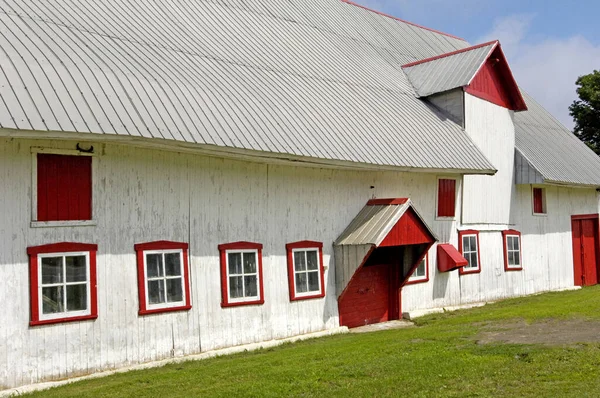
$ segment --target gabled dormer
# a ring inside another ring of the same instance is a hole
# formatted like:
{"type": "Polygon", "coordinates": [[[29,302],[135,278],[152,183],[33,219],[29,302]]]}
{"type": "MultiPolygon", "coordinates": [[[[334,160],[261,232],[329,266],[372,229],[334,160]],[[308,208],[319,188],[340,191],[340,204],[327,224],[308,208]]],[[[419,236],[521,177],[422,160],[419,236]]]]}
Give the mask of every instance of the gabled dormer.
{"type": "Polygon", "coordinates": [[[474,96],[516,112],[527,110],[527,107],[511,71],[499,41],[493,41],[403,65],[403,69],[419,98],[427,98],[431,103],[444,110],[456,119],[460,124],[464,124],[462,104],[463,91],[474,96]]]}

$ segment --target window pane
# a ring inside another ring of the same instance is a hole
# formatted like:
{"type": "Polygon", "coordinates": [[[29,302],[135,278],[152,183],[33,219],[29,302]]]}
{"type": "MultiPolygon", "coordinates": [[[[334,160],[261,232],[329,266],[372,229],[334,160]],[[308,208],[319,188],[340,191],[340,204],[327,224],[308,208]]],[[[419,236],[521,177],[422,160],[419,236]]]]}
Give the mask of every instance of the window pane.
{"type": "Polygon", "coordinates": [[[420,277],[424,277],[425,275],[425,260],[422,260],[421,262],[415,271],[413,275],[413,276],[420,277]]]}
{"type": "Polygon", "coordinates": [[[258,288],[257,277],[256,275],[252,275],[250,276],[245,276],[244,278],[245,290],[245,296],[248,297],[254,297],[258,296],[258,288]]]}
{"type": "Polygon", "coordinates": [[[83,282],[87,281],[87,271],[86,256],[69,256],[65,258],[66,264],[66,282],[83,282]]]}
{"type": "Polygon", "coordinates": [[[167,276],[182,276],[181,267],[181,253],[165,253],[165,272],[167,276]]]}
{"type": "Polygon", "coordinates": [[[230,298],[239,298],[243,297],[243,277],[241,276],[237,276],[233,277],[230,277],[229,280],[230,298]]]}
{"type": "Polygon", "coordinates": [[[228,256],[228,260],[229,274],[242,274],[241,257],[241,253],[229,253],[228,256]]]}
{"type": "Polygon", "coordinates": [[[516,251],[512,254],[514,254],[514,265],[519,266],[520,266],[520,253],[517,251],[516,251]]]}
{"type": "Polygon", "coordinates": [[[470,244],[469,243],[470,241],[468,236],[464,236],[466,237],[463,237],[463,253],[467,252],[471,250],[470,244]]]}
{"type": "Polygon", "coordinates": [[[513,238],[510,236],[508,236],[507,239],[507,250],[512,250],[514,249],[513,244],[513,238]]]}
{"type": "Polygon", "coordinates": [[[55,257],[47,258],[45,257],[41,259],[42,271],[42,284],[48,284],[59,283],[63,282],[62,257],[55,257]]]}
{"type": "Polygon", "coordinates": [[[148,281],[148,299],[150,304],[158,304],[165,303],[164,280],[157,280],[155,281],[148,281]]]}
{"type": "Polygon", "coordinates": [[[318,265],[317,252],[315,251],[308,251],[306,252],[307,262],[307,269],[310,270],[316,270],[318,269],[318,265]]]}
{"type": "Polygon", "coordinates": [[[147,254],[146,256],[147,278],[163,277],[163,267],[162,260],[163,262],[162,254],[158,253],[159,254],[147,254]]]}
{"type": "Polygon", "coordinates": [[[476,251],[477,249],[477,240],[476,236],[471,236],[470,239],[470,243],[471,251],[476,251]]]}
{"type": "Polygon", "coordinates": [[[508,265],[514,265],[515,263],[514,255],[515,253],[511,251],[509,251],[508,254],[508,265]]]}
{"type": "Polygon", "coordinates": [[[312,292],[319,291],[319,272],[309,272],[308,275],[308,290],[312,292]]]}
{"type": "Polygon", "coordinates": [[[294,252],[294,267],[295,271],[302,271],[306,270],[306,252],[302,251],[298,251],[294,252]]]}
{"type": "Polygon", "coordinates": [[[67,286],[67,311],[81,311],[87,309],[87,284],[78,284],[76,285],[71,285],[67,286]]]}
{"type": "Polygon", "coordinates": [[[520,241],[519,237],[513,237],[513,245],[515,250],[519,250],[520,249],[519,246],[520,241]]]}
{"type": "Polygon", "coordinates": [[[477,268],[478,266],[478,257],[476,252],[474,252],[470,254],[470,266],[474,268],[477,268]]]}
{"type": "Polygon", "coordinates": [[[46,287],[42,288],[42,310],[43,314],[48,314],[59,313],[64,312],[63,303],[63,291],[64,287],[59,286],[57,287],[46,287]]]}
{"type": "Polygon", "coordinates": [[[166,280],[167,290],[167,302],[179,302],[183,301],[183,297],[182,278],[175,278],[166,280]]]}
{"type": "Polygon", "coordinates": [[[308,290],[307,275],[304,271],[300,273],[296,273],[295,275],[296,289],[296,293],[306,293],[308,290]]]}
{"type": "Polygon", "coordinates": [[[246,274],[251,273],[249,274],[255,273],[257,272],[256,261],[256,253],[244,253],[243,259],[244,261],[244,273],[246,274]]]}

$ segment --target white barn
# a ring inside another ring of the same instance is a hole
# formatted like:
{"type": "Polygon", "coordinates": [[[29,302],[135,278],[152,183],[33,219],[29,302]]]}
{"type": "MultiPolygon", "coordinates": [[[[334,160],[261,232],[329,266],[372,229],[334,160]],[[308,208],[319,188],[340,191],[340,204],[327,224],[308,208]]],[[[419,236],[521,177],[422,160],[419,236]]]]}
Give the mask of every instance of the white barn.
{"type": "Polygon", "coordinates": [[[399,318],[406,312],[479,302],[597,283],[599,158],[516,85],[498,41],[472,46],[464,40],[365,9],[343,0],[180,1],[142,0],[26,1],[0,1],[0,229],[0,339],[0,389],[68,377],[226,347],[399,318]]]}

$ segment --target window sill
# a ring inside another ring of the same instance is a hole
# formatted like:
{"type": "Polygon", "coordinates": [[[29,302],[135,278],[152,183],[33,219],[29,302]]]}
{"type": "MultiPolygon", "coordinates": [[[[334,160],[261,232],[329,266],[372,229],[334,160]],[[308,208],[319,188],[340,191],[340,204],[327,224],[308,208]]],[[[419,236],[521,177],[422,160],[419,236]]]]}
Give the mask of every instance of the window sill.
{"type": "Polygon", "coordinates": [[[318,293],[313,295],[299,296],[292,297],[291,296],[290,301],[300,301],[304,300],[317,299],[325,297],[325,294],[323,293],[318,293]]]}
{"type": "Polygon", "coordinates": [[[505,267],[505,271],[507,272],[516,271],[522,271],[523,269],[522,267],[518,268],[514,267],[505,267]]]}
{"type": "Polygon", "coordinates": [[[456,216],[449,217],[439,216],[435,216],[435,221],[456,221],[456,216]]]}
{"type": "Polygon", "coordinates": [[[257,300],[253,301],[249,301],[233,302],[221,303],[221,307],[223,308],[232,307],[242,306],[251,305],[262,305],[264,304],[264,300],[257,300]]]}
{"type": "Polygon", "coordinates": [[[138,315],[142,316],[147,315],[162,313],[169,312],[185,311],[189,311],[192,308],[190,304],[185,306],[171,307],[155,309],[138,310],[138,315]]]}
{"type": "Polygon", "coordinates": [[[31,221],[30,226],[32,228],[44,228],[65,227],[76,227],[97,226],[97,220],[82,220],[80,221],[31,221]]]}
{"type": "Polygon", "coordinates": [[[429,278],[422,278],[424,279],[420,279],[410,280],[410,279],[405,283],[405,287],[407,285],[411,285],[425,283],[429,282],[429,278]]]}
{"type": "Polygon", "coordinates": [[[42,320],[30,321],[29,326],[41,326],[45,325],[62,323],[75,322],[91,320],[97,319],[97,315],[82,315],[84,316],[69,317],[52,319],[46,320],[42,320]]]}
{"type": "Polygon", "coordinates": [[[546,217],[549,215],[546,213],[533,213],[531,214],[535,217],[546,217]]]}

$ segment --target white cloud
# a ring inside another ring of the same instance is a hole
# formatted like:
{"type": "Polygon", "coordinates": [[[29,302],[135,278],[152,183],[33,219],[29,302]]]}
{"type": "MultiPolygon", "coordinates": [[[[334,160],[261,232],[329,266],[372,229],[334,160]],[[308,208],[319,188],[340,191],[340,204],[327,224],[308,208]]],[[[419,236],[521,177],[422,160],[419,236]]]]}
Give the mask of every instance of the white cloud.
{"type": "Polygon", "coordinates": [[[580,36],[576,36],[565,38],[530,38],[527,32],[535,16],[530,15],[514,15],[497,20],[491,32],[480,38],[478,42],[487,41],[491,39],[499,39],[506,54],[514,75],[520,86],[531,95],[566,126],[572,130],[574,124],[568,110],[569,105],[577,98],[575,82],[578,76],[591,72],[600,65],[600,46],[595,46],[588,40],[580,36]]]}

